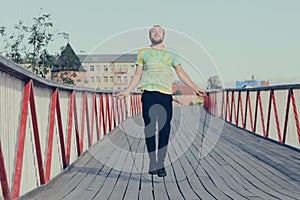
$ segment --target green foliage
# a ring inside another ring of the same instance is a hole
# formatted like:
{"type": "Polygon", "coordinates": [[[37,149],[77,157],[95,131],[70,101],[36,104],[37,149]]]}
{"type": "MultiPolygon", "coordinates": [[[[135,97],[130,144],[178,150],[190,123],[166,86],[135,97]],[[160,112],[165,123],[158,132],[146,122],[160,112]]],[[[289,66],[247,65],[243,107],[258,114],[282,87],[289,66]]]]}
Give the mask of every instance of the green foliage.
{"type": "Polygon", "coordinates": [[[61,35],[65,38],[67,38],[67,33],[59,33],[55,30],[51,19],[50,14],[42,14],[39,16],[33,18],[33,23],[27,27],[21,20],[17,25],[14,26],[14,32],[10,35],[6,35],[6,28],[3,26],[0,27],[0,35],[4,41],[4,52],[0,52],[0,53],[4,55],[9,59],[19,64],[23,64],[25,63],[32,72],[41,76],[41,77],[45,77],[50,71],[54,67],[55,58],[49,54],[48,48],[49,44],[53,41],[55,37],[61,35]]]}
{"type": "Polygon", "coordinates": [[[192,100],[189,104],[189,106],[194,106],[194,102],[193,104],[192,100]]]}
{"type": "Polygon", "coordinates": [[[5,27],[4,26],[0,26],[0,35],[3,36],[5,35],[5,27]]]}
{"type": "Polygon", "coordinates": [[[175,95],[182,95],[182,92],[180,90],[176,90],[174,94],[175,95]]]}
{"type": "Polygon", "coordinates": [[[69,74],[68,72],[63,72],[60,74],[60,78],[63,83],[73,85],[75,84],[75,82],[73,78],[77,77],[76,76],[76,74],[77,73],[73,72],[69,74]]]}
{"type": "Polygon", "coordinates": [[[13,33],[9,36],[8,37],[6,33],[6,29],[3,25],[0,29],[1,35],[4,39],[4,51],[5,52],[0,52],[6,56],[6,57],[14,62],[21,64],[23,62],[22,53],[23,52],[25,51],[24,40],[25,34],[27,30],[28,29],[24,26],[22,21],[20,21],[14,26],[14,30],[17,31],[13,33]]]}
{"type": "Polygon", "coordinates": [[[29,35],[28,40],[28,44],[29,48],[27,52],[26,53],[26,58],[28,63],[30,64],[29,67],[33,72],[43,77],[47,74],[48,74],[51,69],[52,68],[54,63],[53,64],[54,59],[51,59],[51,57],[47,49],[48,45],[53,39],[54,34],[52,29],[53,25],[51,21],[50,16],[49,14],[43,14],[42,16],[35,18],[33,18],[33,23],[31,26],[27,27],[29,35]]]}
{"type": "Polygon", "coordinates": [[[216,76],[212,76],[208,79],[207,84],[207,89],[220,89],[222,88],[221,81],[219,76],[215,75],[216,76]]]}

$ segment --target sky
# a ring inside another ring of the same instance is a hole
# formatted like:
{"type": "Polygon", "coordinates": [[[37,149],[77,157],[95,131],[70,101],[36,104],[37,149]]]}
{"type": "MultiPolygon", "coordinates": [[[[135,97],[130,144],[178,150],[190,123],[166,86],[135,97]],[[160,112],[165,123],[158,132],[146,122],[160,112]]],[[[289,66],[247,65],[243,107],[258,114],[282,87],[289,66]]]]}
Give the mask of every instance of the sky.
{"type": "MultiPolygon", "coordinates": [[[[1,2],[0,25],[11,29],[20,19],[27,24],[32,23],[32,18],[38,16],[42,13],[51,14],[51,18],[55,28],[62,32],[68,33],[70,37],[69,41],[76,53],[93,53],[100,45],[113,38],[121,35],[123,39],[120,45],[130,46],[135,38],[125,39],[126,33],[130,33],[134,30],[146,30],[144,31],[135,31],[134,34],[138,33],[143,34],[145,46],[149,44],[147,36],[149,27],[158,24],[166,28],[166,44],[169,30],[172,45],[176,39],[176,35],[183,35],[203,49],[214,65],[215,69],[211,73],[215,73],[221,77],[225,87],[235,87],[235,81],[250,80],[253,74],[256,80],[266,80],[272,85],[300,83],[300,28],[299,24],[300,14],[300,0],[189,0],[185,1],[179,0],[152,0],[148,1],[138,0],[117,1],[113,0],[88,0],[84,1],[56,0],[49,1],[37,0],[28,0],[24,1],[10,0],[1,2]]],[[[66,41],[58,37],[50,48],[54,52],[59,52],[60,47],[65,45],[66,41]]],[[[190,48],[189,52],[201,54],[201,50],[190,48]]],[[[203,61],[201,70],[208,66],[203,61]]],[[[184,44],[184,49],[189,48],[188,42],[184,44]]],[[[111,42],[115,46],[107,52],[120,46],[111,42]]],[[[180,49],[180,42],[176,48],[180,49]]],[[[190,62],[194,63],[196,58],[190,62]]]]}

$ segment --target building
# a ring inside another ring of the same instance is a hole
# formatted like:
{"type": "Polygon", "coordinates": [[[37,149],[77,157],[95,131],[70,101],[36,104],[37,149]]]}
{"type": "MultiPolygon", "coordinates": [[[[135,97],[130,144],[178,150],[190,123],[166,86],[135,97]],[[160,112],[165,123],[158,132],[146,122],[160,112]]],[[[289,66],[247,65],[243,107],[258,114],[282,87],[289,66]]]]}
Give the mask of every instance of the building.
{"type": "Polygon", "coordinates": [[[255,80],[253,75],[252,74],[252,79],[250,80],[240,81],[236,81],[236,88],[240,89],[241,88],[249,88],[262,87],[269,86],[269,82],[267,81],[259,81],[255,80]]]}
{"type": "Polygon", "coordinates": [[[135,64],[136,54],[96,54],[92,55],[78,55],[78,56],[83,67],[86,71],[86,84],[85,86],[97,89],[104,90],[122,90],[127,88],[135,70],[135,64]]]}
{"type": "Polygon", "coordinates": [[[174,82],[173,87],[172,85],[173,99],[174,99],[173,104],[175,106],[199,105],[203,105],[204,101],[204,98],[196,95],[193,89],[186,85],[180,82],[174,82]]]}
{"type": "Polygon", "coordinates": [[[184,84],[180,83],[181,84],[175,83],[172,86],[172,90],[174,95],[194,95],[195,93],[193,89],[192,89],[188,86],[184,84]]]}

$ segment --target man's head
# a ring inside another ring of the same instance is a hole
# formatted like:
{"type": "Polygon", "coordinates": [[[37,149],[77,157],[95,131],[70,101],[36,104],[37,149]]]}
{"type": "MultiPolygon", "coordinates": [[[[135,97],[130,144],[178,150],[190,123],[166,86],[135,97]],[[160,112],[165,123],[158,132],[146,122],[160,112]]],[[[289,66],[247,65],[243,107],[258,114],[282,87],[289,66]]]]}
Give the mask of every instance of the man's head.
{"type": "Polygon", "coordinates": [[[160,26],[158,25],[156,25],[152,27],[149,31],[149,37],[151,41],[152,45],[156,45],[162,43],[164,39],[165,34],[165,30],[160,26]]]}

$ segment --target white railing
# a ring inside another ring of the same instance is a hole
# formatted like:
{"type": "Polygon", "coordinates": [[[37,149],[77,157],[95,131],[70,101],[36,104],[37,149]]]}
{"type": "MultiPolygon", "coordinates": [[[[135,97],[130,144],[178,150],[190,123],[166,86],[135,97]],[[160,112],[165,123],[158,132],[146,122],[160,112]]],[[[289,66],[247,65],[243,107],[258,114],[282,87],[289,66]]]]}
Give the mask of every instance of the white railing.
{"type": "Polygon", "coordinates": [[[294,85],[287,85],[267,87],[244,89],[228,89],[216,91],[211,91],[205,101],[205,108],[214,115],[223,118],[224,120],[267,138],[283,143],[296,148],[300,150],[300,128],[299,119],[300,97],[300,87],[299,83],[294,85]]]}
{"type": "Polygon", "coordinates": [[[0,176],[1,184],[0,191],[4,199],[14,199],[27,192],[45,183],[58,174],[75,160],[92,145],[103,137],[111,130],[129,116],[136,115],[141,111],[140,94],[134,94],[130,96],[128,100],[113,98],[113,91],[98,91],[93,89],[68,86],[43,79],[31,73],[25,69],[6,59],[0,55],[0,176]]]}

